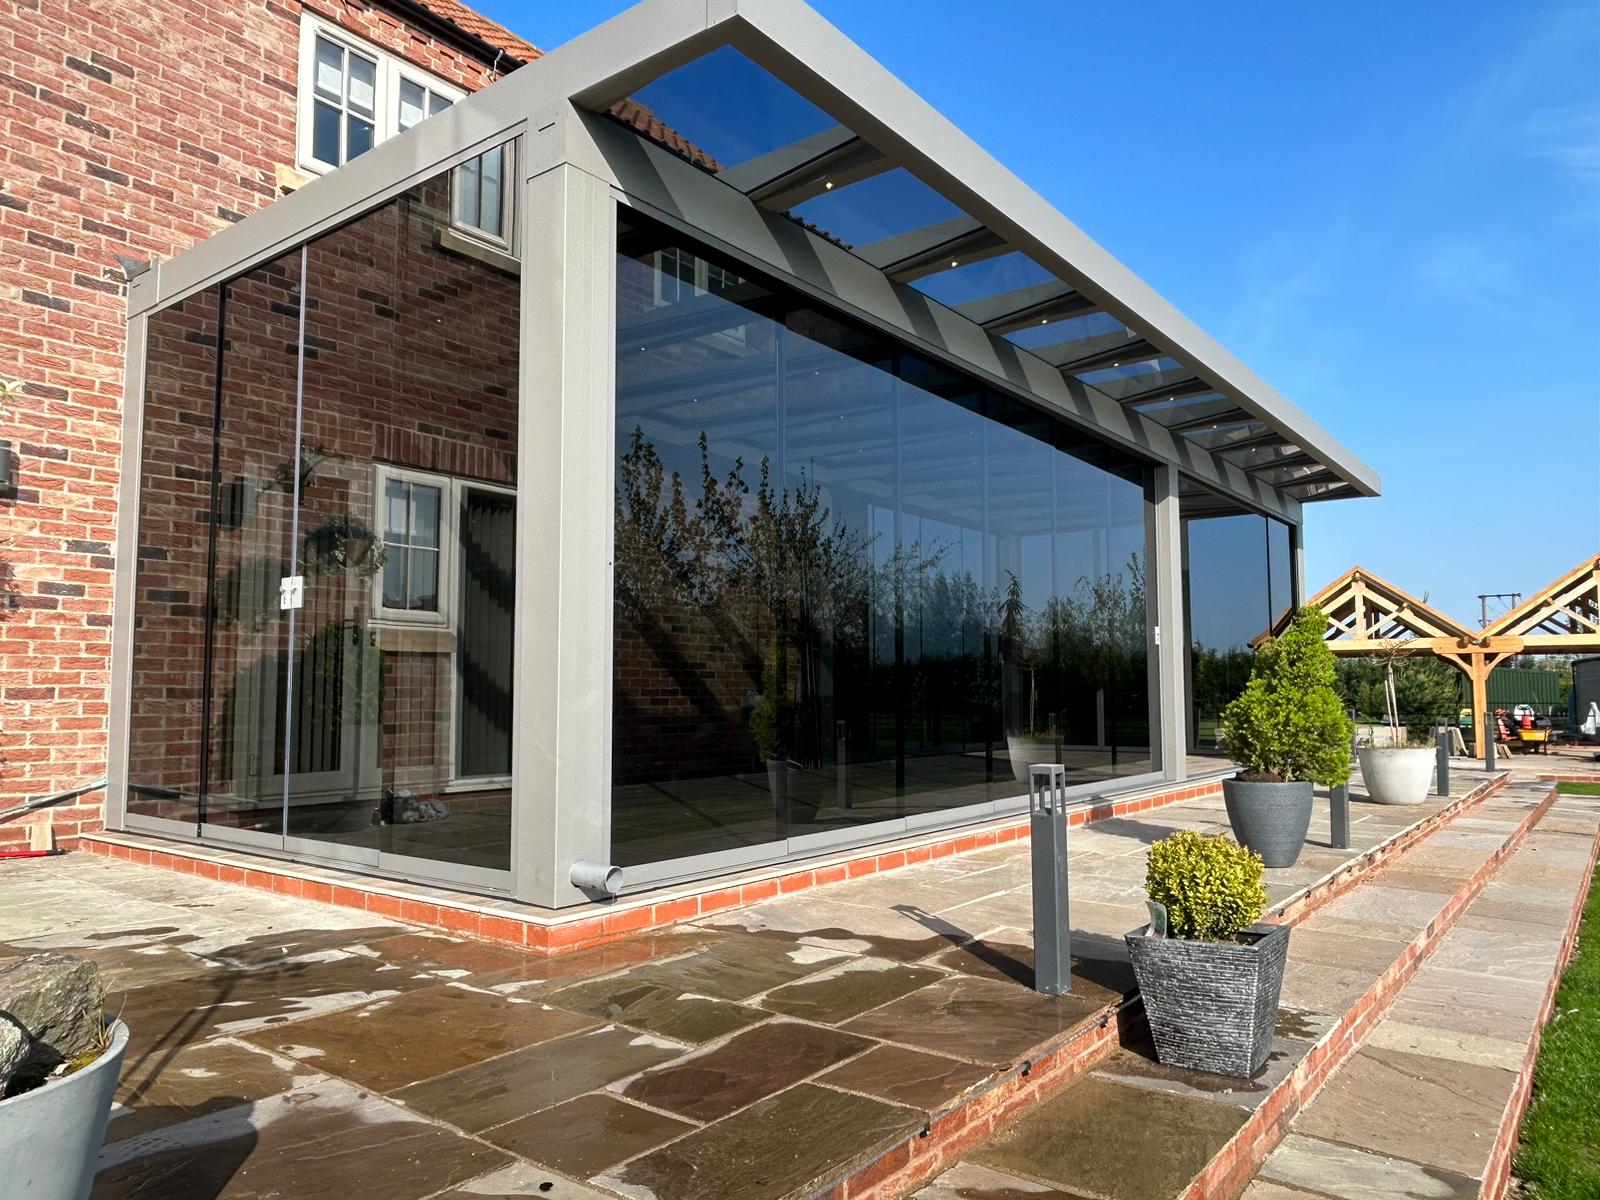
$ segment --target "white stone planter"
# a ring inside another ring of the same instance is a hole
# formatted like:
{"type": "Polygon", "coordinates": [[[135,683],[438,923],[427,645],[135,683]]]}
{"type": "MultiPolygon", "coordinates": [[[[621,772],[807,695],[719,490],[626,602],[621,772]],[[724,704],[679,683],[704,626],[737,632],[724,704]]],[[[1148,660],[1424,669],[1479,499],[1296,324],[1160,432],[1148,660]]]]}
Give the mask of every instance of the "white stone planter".
{"type": "Polygon", "coordinates": [[[1015,781],[1025,784],[1029,782],[1029,769],[1032,764],[1056,761],[1056,739],[1041,739],[1018,735],[1007,734],[1008,755],[1015,781]]]}
{"type": "Polygon", "coordinates": [[[110,1047],[94,1063],[62,1078],[0,1102],[0,1168],[5,1178],[0,1193],[30,1200],[87,1200],[91,1193],[100,1148],[103,1143],[128,1039],[128,1029],[120,1020],[112,1022],[110,1047]]]}
{"type": "Polygon", "coordinates": [[[1432,787],[1436,764],[1436,751],[1428,748],[1398,748],[1364,747],[1357,752],[1363,784],[1370,799],[1380,804],[1411,806],[1423,803],[1432,787]]]}

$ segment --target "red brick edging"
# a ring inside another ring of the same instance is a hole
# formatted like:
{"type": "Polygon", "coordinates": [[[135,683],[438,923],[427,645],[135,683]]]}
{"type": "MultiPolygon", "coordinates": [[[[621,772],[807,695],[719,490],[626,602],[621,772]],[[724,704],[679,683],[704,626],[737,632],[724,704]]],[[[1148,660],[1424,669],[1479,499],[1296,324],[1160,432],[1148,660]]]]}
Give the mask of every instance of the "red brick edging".
{"type": "Polygon", "coordinates": [[[1534,1071],[1542,1042],[1542,1033],[1553,1014],[1562,975],[1575,951],[1584,913],[1600,855],[1600,837],[1596,837],[1591,847],[1589,863],[1569,914],[1568,925],[1555,967],[1540,1005],[1537,1020],[1518,1075],[1518,1080],[1503,1114],[1480,1189],[1480,1200],[1503,1200],[1510,1184],[1512,1167],[1523,1123],[1530,1103],[1534,1071]]]}
{"type": "MultiPolygon", "coordinates": [[[[99,854],[219,881],[369,912],[380,917],[440,928],[448,932],[552,955],[602,945],[625,937],[823,885],[893,870],[1029,838],[1026,814],[972,832],[931,835],[894,848],[871,850],[861,858],[832,860],[816,867],[776,867],[747,880],[709,882],[705,890],[659,898],[625,897],[599,911],[586,907],[569,915],[440,889],[392,889],[387,881],[371,880],[351,872],[284,862],[229,848],[179,844],[148,836],[107,833],[83,835],[80,848],[99,854]]],[[[1158,792],[1069,809],[1068,826],[1147,812],[1167,805],[1220,793],[1221,779],[1158,792]]]]}

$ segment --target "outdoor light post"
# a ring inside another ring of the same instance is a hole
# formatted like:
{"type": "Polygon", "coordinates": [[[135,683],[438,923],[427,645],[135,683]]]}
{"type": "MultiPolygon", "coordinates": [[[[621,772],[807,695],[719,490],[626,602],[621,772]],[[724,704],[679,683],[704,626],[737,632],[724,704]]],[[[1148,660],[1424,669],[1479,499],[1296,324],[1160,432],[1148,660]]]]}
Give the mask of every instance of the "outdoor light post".
{"type": "Polygon", "coordinates": [[[1348,849],[1350,845],[1350,815],[1349,784],[1346,782],[1330,787],[1330,843],[1333,849],[1348,849]]]}
{"type": "Polygon", "coordinates": [[[1068,868],[1064,765],[1049,763],[1029,765],[1032,857],[1033,937],[1035,956],[1035,990],[1048,995],[1064,995],[1071,991],[1071,962],[1068,899],[1068,868]]]}
{"type": "Polygon", "coordinates": [[[1436,733],[1437,775],[1437,791],[1440,796],[1448,796],[1450,791],[1450,730],[1445,725],[1440,725],[1436,733]]]}
{"type": "Polygon", "coordinates": [[[1483,753],[1486,773],[1496,770],[1496,749],[1494,717],[1492,712],[1485,711],[1483,724],[1484,734],[1484,739],[1483,753]]]}

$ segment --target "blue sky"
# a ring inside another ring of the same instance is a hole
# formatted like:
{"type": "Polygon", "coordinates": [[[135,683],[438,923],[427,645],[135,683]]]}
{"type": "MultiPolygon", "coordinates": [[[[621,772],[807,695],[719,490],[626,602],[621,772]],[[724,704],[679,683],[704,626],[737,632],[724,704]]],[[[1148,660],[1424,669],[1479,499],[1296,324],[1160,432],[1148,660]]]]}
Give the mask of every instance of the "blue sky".
{"type": "MultiPolygon", "coordinates": [[[[918,3],[816,1],[820,11],[1383,475],[1383,497],[1307,506],[1307,583],[1314,589],[1357,561],[1463,620],[1477,615],[1477,593],[1534,590],[1600,547],[1600,2],[1232,4],[922,0],[918,3]]],[[[479,0],[477,7],[548,49],[627,7],[625,3],[577,0],[539,6],[479,0]]]]}

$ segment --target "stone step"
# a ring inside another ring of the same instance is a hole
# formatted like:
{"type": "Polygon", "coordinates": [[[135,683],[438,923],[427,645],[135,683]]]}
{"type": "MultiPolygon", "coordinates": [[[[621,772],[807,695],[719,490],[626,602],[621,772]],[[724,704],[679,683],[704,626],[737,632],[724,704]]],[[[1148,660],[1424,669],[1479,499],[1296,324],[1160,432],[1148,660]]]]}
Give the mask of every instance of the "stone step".
{"type": "MultiPolygon", "coordinates": [[[[975,1145],[957,1165],[914,1193],[918,1200],[997,1200],[1095,1197],[1099,1200],[1190,1200],[1237,1195],[1285,1134],[1297,1113],[1362,1042],[1428,956],[1535,830],[1555,798],[1551,785],[1509,786],[1423,836],[1295,922],[1273,1056],[1258,1077],[1247,1082],[1158,1065],[1139,1021],[1126,1022],[1122,1044],[1106,1060],[975,1145]]],[[[870,1192],[873,1197],[902,1194],[885,1190],[870,1192]]]]}
{"type": "Polygon", "coordinates": [[[1521,1117],[1527,1105],[1542,1027],[1551,1014],[1562,968],[1570,956],[1593,874],[1600,821],[1600,798],[1561,794],[1544,819],[1449,932],[1366,1039],[1301,1112],[1244,1194],[1245,1200],[1362,1200],[1381,1179],[1390,1194],[1497,1200],[1505,1194],[1521,1117]]]}

